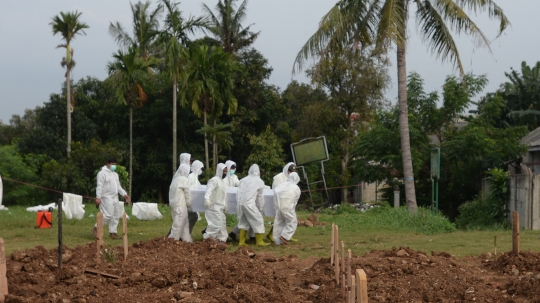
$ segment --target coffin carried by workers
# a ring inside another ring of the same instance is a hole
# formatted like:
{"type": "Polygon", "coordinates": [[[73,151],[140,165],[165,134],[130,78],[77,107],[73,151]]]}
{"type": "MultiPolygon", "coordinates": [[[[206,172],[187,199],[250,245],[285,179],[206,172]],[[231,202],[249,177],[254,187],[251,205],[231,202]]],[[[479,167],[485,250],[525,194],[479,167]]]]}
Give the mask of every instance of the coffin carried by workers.
{"type": "MultiPolygon", "coordinates": [[[[205,212],[204,200],[204,196],[206,192],[206,185],[200,185],[198,186],[193,186],[190,188],[191,204],[192,210],[195,212],[205,212]]],[[[274,193],[272,189],[264,189],[263,195],[264,197],[264,205],[263,212],[264,216],[272,217],[275,216],[275,213],[273,201],[273,197],[274,193]]],[[[228,214],[237,214],[237,203],[236,196],[238,188],[236,187],[227,187],[227,196],[226,201],[228,214]]]]}

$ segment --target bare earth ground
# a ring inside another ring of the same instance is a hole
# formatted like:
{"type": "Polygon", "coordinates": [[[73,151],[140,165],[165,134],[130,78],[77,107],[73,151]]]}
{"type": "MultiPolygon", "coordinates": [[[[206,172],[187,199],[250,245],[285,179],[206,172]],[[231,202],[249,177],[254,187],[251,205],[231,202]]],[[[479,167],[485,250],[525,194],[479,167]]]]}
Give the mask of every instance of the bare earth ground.
{"type": "MultiPolygon", "coordinates": [[[[231,253],[212,241],[193,243],[176,242],[170,239],[159,238],[144,242],[135,243],[130,249],[128,260],[123,262],[123,248],[115,248],[118,254],[116,263],[108,263],[103,256],[101,264],[97,264],[95,242],[72,249],[65,246],[62,277],[60,283],[54,282],[57,269],[57,249],[48,251],[42,247],[18,251],[7,258],[7,274],[10,294],[6,298],[6,302],[183,302],[191,303],[246,302],[346,302],[340,295],[340,287],[336,285],[332,268],[329,263],[329,258],[315,258],[299,259],[294,255],[277,258],[270,254],[254,254],[250,248],[241,248],[231,253]],[[121,277],[117,279],[85,273],[85,268],[121,277]],[[315,290],[311,285],[320,286],[315,290]]],[[[517,256],[509,253],[494,257],[485,255],[478,257],[455,258],[446,253],[425,253],[404,248],[389,250],[373,251],[362,257],[353,256],[353,268],[363,268],[368,276],[369,302],[540,302],[540,254],[526,252],[517,256]]]]}

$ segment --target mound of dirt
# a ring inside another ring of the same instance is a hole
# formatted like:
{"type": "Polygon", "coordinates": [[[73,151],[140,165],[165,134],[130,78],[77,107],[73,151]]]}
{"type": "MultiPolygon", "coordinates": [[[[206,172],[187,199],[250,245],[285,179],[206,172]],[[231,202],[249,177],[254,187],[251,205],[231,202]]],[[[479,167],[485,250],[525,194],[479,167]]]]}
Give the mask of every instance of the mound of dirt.
{"type": "MultiPolygon", "coordinates": [[[[64,246],[62,274],[60,282],[56,284],[57,262],[57,249],[47,251],[43,246],[13,253],[6,263],[10,294],[5,302],[183,302],[187,303],[234,302],[345,302],[334,279],[334,268],[330,266],[329,258],[315,258],[299,259],[294,255],[280,258],[268,253],[261,254],[248,247],[243,247],[231,253],[224,246],[211,241],[192,243],[177,242],[170,239],[160,238],[136,243],[130,248],[128,259],[123,262],[123,249],[114,248],[101,257],[101,263],[97,263],[95,242],[72,249],[64,246]],[[96,275],[87,270],[102,273],[96,275]],[[116,262],[107,262],[115,258],[116,262]]],[[[427,253],[401,247],[390,250],[372,251],[362,257],[353,256],[352,270],[363,268],[368,277],[368,293],[370,302],[540,302],[539,254],[525,253],[517,257],[507,253],[496,259],[486,260],[485,256],[457,259],[446,253],[427,253]]]]}

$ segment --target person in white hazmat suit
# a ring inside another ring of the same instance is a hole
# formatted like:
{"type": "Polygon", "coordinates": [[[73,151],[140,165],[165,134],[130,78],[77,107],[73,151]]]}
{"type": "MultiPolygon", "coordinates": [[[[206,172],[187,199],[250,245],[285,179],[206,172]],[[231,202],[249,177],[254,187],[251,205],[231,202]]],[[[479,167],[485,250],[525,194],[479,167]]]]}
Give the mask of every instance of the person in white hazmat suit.
{"type": "Polygon", "coordinates": [[[235,174],[236,170],[236,164],[234,161],[228,160],[225,163],[228,173],[224,180],[225,185],[229,187],[238,187],[240,182],[238,178],[235,174]]]}
{"type": "MultiPolygon", "coordinates": [[[[274,190],[281,184],[287,181],[288,176],[293,172],[296,172],[296,166],[294,162],[288,162],[284,167],[282,172],[273,177],[272,189],[274,190]]],[[[266,237],[271,241],[274,242],[273,231],[273,225],[266,237]]],[[[298,240],[291,238],[290,241],[295,242],[298,240]]]]}
{"type": "MultiPolygon", "coordinates": [[[[199,217],[198,213],[196,212],[191,211],[190,207],[188,210],[188,215],[189,229],[190,233],[191,233],[199,217]]],[[[191,167],[193,161],[191,157],[191,154],[187,153],[183,153],[179,155],[180,163],[180,164],[184,164],[189,166],[187,167],[191,167]]],[[[177,173],[175,175],[176,177],[178,173],[177,169],[177,173]]]]}
{"type": "Polygon", "coordinates": [[[274,218],[273,235],[275,244],[279,245],[283,244],[287,245],[295,232],[297,227],[297,219],[295,211],[295,208],[301,193],[300,189],[297,184],[301,180],[296,172],[292,172],[285,183],[280,184],[275,190],[274,195],[274,204],[276,211],[275,220],[274,218]]]}
{"type": "Polygon", "coordinates": [[[172,238],[176,240],[180,240],[187,242],[193,242],[188,224],[188,207],[190,207],[190,197],[188,176],[190,169],[189,165],[181,164],[178,170],[180,174],[172,180],[169,192],[169,200],[173,222],[170,234],[168,238],[172,238]]]}
{"type": "MultiPolygon", "coordinates": [[[[191,172],[188,177],[190,188],[193,186],[198,186],[202,184],[198,181],[198,176],[202,174],[204,166],[204,165],[201,161],[197,160],[195,160],[191,165],[191,172]]],[[[191,223],[189,227],[190,235],[192,232],[195,224],[191,225],[191,223]]],[[[201,220],[200,213],[197,212],[197,221],[201,220]]]]}
{"type": "MultiPolygon", "coordinates": [[[[96,206],[98,206],[103,215],[103,224],[108,226],[111,239],[121,239],[117,235],[117,227],[124,208],[119,202],[118,195],[122,195],[127,203],[130,203],[130,198],[120,184],[118,175],[115,171],[117,166],[117,160],[113,158],[109,158],[106,165],[102,167],[101,171],[97,174],[96,201],[96,206]]],[[[97,223],[92,230],[93,237],[97,239],[97,223]]]]}
{"type": "Polygon", "coordinates": [[[227,171],[225,164],[219,163],[216,168],[216,175],[208,181],[206,191],[204,198],[205,207],[206,209],[205,214],[208,225],[204,234],[203,235],[203,239],[215,239],[222,242],[226,242],[228,237],[226,226],[226,215],[227,211],[226,198],[226,186],[223,180],[227,171]]]}
{"type": "Polygon", "coordinates": [[[265,229],[264,226],[264,220],[262,214],[264,203],[263,191],[265,187],[264,181],[260,177],[260,170],[258,164],[253,164],[250,168],[247,176],[240,181],[237,194],[237,208],[238,228],[240,229],[239,242],[238,246],[247,246],[246,241],[248,230],[252,229],[255,234],[256,242],[256,246],[266,246],[270,244],[263,241],[265,229]]]}

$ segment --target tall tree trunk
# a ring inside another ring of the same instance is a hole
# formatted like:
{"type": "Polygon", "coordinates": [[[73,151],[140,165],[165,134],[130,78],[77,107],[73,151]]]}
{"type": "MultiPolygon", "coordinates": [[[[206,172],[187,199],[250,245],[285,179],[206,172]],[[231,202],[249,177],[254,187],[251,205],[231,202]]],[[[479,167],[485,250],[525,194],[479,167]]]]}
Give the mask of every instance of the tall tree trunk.
{"type": "Polygon", "coordinates": [[[408,209],[410,213],[417,213],[417,207],[415,191],[414,172],[413,173],[412,158],[410,144],[410,136],[408,122],[407,86],[406,55],[406,45],[401,46],[397,46],[398,87],[399,117],[399,123],[401,143],[403,167],[405,189],[406,203],[408,209]]]}
{"type": "MultiPolygon", "coordinates": [[[[204,135],[205,145],[205,153],[206,165],[206,169],[210,169],[209,162],[208,142],[207,139],[207,134],[205,131],[204,135]]],[[[204,126],[207,126],[207,114],[205,110],[204,113],[204,126]]]]}
{"type": "Polygon", "coordinates": [[[173,79],[173,157],[172,155],[173,161],[173,167],[172,171],[174,175],[177,168],[177,81],[176,74],[173,79]]]}
{"type": "Polygon", "coordinates": [[[71,98],[70,77],[70,69],[68,65],[67,68],[66,78],[67,90],[67,140],[67,155],[68,159],[70,157],[71,147],[71,107],[70,109],[71,103],[71,98]]]}
{"type": "MultiPolygon", "coordinates": [[[[217,167],[218,161],[218,152],[217,147],[216,136],[214,133],[213,138],[213,158],[214,166],[217,167]]],[[[216,119],[214,116],[214,130],[216,126],[216,119]]]]}
{"type": "Polygon", "coordinates": [[[132,187],[133,169],[132,165],[133,163],[133,138],[132,134],[133,110],[132,106],[130,104],[130,154],[129,173],[129,196],[131,199],[132,193],[132,187]]]}
{"type": "MultiPolygon", "coordinates": [[[[345,155],[344,153],[342,160],[341,158],[342,174],[344,176],[348,175],[347,173],[347,169],[349,157],[349,149],[348,145],[349,139],[345,139],[345,155]]],[[[347,199],[348,188],[344,187],[343,189],[342,187],[342,203],[344,202],[348,202],[347,199]]],[[[346,180],[345,184],[349,183],[347,181],[349,180],[346,180]]]]}

